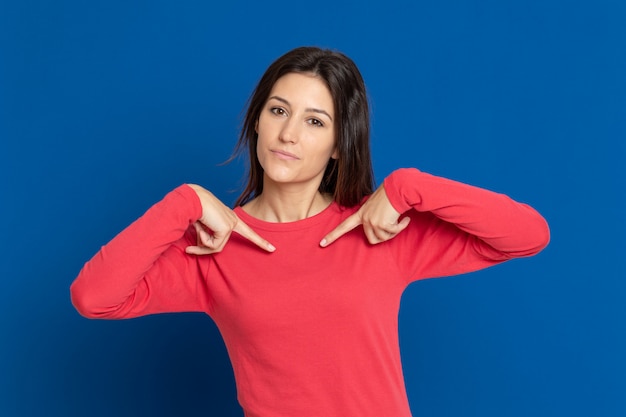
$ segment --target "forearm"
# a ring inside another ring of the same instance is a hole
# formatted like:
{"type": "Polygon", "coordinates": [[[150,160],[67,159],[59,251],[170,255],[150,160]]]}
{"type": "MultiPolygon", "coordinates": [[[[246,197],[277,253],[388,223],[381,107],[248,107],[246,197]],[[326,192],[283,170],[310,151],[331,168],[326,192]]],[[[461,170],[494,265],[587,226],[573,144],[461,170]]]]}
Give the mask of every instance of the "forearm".
{"type": "Polygon", "coordinates": [[[549,240],[549,230],[546,221],[538,212],[528,205],[514,201],[508,196],[448,179],[427,174],[414,169],[401,169],[391,174],[385,181],[385,188],[391,203],[397,211],[402,213],[412,208],[420,212],[430,212],[443,221],[453,224],[462,231],[479,239],[508,257],[530,256],[537,253],[546,246],[549,240]]]}

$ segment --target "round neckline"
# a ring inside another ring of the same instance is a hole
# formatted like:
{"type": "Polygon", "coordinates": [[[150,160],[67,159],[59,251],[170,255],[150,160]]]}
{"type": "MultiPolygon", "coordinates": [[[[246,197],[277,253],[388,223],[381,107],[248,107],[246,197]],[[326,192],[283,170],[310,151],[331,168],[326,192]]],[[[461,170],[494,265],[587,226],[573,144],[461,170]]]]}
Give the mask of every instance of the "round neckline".
{"type": "Polygon", "coordinates": [[[234,210],[238,217],[247,224],[252,227],[264,230],[275,231],[289,231],[306,229],[317,225],[325,221],[330,217],[342,211],[341,207],[333,200],[325,209],[314,215],[300,220],[289,222],[270,222],[254,217],[243,210],[241,206],[235,207],[234,210]]]}

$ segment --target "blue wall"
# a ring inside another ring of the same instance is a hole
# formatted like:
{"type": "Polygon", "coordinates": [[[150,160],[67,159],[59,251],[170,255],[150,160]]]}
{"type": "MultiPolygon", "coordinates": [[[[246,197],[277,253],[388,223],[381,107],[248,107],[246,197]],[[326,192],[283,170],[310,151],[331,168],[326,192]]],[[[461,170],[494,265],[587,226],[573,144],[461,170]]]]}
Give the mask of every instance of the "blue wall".
{"type": "Polygon", "coordinates": [[[413,284],[404,295],[401,312],[401,345],[409,397],[415,416],[626,416],[625,212],[626,72],[626,3],[617,0],[577,1],[554,0],[312,3],[254,2],[77,1],[22,0],[0,4],[0,233],[0,416],[239,416],[231,368],[216,327],[206,316],[193,314],[166,315],[119,322],[88,321],[80,317],[70,305],[68,287],[82,266],[103,244],[176,185],[185,182],[201,182],[227,202],[235,200],[242,164],[217,165],[228,157],[236,139],[240,113],[253,86],[269,63],[294,46],[313,44],[340,49],[356,60],[366,80],[373,105],[373,148],[378,182],[396,167],[409,166],[506,193],[537,208],[551,222],[552,243],[542,254],[473,274],[413,284]]]}

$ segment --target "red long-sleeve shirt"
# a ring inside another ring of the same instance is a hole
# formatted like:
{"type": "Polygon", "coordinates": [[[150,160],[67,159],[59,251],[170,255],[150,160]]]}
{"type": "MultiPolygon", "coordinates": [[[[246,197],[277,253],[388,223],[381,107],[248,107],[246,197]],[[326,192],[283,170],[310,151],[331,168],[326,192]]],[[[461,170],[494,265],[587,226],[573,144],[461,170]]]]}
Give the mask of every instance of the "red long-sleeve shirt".
{"type": "Polygon", "coordinates": [[[100,250],[84,267],[71,287],[72,301],[81,314],[95,318],[126,318],[162,312],[185,311],[204,311],[215,321],[225,341],[235,374],[239,401],[247,417],[410,416],[400,361],[397,320],[401,295],[408,284],[418,279],[452,275],[480,269],[512,258],[533,255],[549,242],[548,224],[535,210],[506,196],[411,169],[397,170],[384,181],[385,191],[396,210],[412,218],[408,228],[392,239],[379,245],[370,245],[360,227],[350,232],[325,249],[319,246],[320,239],[356,210],[343,208],[334,203],[317,215],[296,222],[270,223],[251,217],[240,208],[234,209],[241,219],[278,249],[270,254],[234,233],[222,252],[207,256],[186,255],[185,248],[197,241],[191,224],[200,218],[202,211],[199,199],[190,187],[183,185],[174,190],[100,250]]]}

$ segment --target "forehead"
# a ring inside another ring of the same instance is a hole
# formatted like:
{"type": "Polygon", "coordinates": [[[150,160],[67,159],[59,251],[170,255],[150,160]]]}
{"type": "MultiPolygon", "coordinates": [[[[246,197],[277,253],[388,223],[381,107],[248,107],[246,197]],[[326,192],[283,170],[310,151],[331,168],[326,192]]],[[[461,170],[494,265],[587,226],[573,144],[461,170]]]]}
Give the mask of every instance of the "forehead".
{"type": "Polygon", "coordinates": [[[334,111],[334,105],[331,93],[324,80],[312,73],[288,73],[277,80],[271,90],[269,97],[276,96],[288,101],[291,105],[296,106],[301,105],[307,107],[321,108],[330,113],[334,111]]]}

